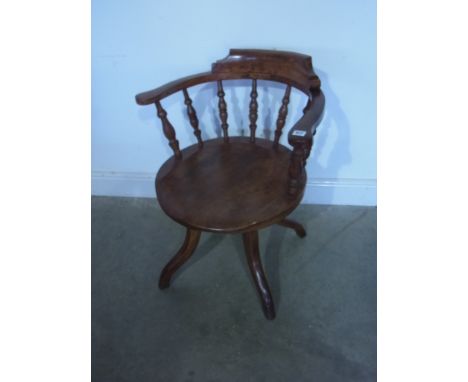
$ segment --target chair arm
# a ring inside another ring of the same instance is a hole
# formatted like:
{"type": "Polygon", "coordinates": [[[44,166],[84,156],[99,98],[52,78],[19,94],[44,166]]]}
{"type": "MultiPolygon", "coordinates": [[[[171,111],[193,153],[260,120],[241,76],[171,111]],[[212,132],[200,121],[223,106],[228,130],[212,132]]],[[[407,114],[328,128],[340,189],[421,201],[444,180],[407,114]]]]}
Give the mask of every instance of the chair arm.
{"type": "Polygon", "coordinates": [[[160,100],[176,92],[188,87],[200,84],[201,83],[212,80],[213,76],[212,72],[205,72],[199,74],[188,76],[168,83],[155,89],[141,93],[137,94],[135,97],[137,104],[142,105],[148,105],[160,100]]]}
{"type": "Polygon", "coordinates": [[[316,128],[320,122],[323,115],[325,100],[324,96],[321,90],[315,90],[311,92],[312,97],[305,109],[305,112],[302,118],[298,120],[296,124],[291,128],[288,134],[288,141],[293,147],[299,145],[310,144],[316,128]]]}
{"type": "Polygon", "coordinates": [[[306,181],[306,176],[305,169],[306,161],[309,156],[312,145],[316,127],[319,124],[322,117],[325,103],[325,99],[321,90],[312,91],[312,97],[305,109],[305,114],[291,129],[288,134],[288,141],[293,147],[290,163],[289,170],[288,195],[295,197],[306,181]]]}

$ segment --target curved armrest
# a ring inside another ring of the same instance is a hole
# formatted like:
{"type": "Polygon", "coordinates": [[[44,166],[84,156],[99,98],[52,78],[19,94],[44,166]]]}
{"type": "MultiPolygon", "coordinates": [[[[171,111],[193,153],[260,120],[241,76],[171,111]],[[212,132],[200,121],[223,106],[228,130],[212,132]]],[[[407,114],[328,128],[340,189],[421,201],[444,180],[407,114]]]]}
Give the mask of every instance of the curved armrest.
{"type": "Polygon", "coordinates": [[[148,105],[154,103],[159,100],[185,88],[192,86],[211,80],[213,76],[211,72],[205,72],[181,78],[177,80],[168,83],[155,89],[145,92],[136,95],[135,97],[137,104],[142,105],[148,105]]]}
{"type": "Polygon", "coordinates": [[[314,90],[312,93],[312,99],[306,108],[306,111],[302,118],[291,128],[288,134],[288,142],[293,146],[305,144],[309,145],[315,132],[316,126],[320,123],[323,113],[325,102],[324,96],[321,90],[314,90]]]}
{"type": "Polygon", "coordinates": [[[310,153],[313,141],[313,137],[316,127],[319,123],[323,114],[325,99],[322,91],[318,89],[311,92],[312,97],[305,109],[305,114],[291,129],[288,134],[288,141],[293,147],[289,169],[289,178],[288,191],[289,195],[294,196],[302,189],[306,181],[305,165],[310,153]]]}

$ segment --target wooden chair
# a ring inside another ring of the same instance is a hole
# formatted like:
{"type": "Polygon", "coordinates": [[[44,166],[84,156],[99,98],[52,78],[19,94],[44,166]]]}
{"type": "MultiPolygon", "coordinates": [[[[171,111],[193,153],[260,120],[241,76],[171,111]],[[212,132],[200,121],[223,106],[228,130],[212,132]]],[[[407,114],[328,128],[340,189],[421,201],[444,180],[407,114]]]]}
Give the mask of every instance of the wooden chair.
{"type": "Polygon", "coordinates": [[[300,238],[307,235],[302,225],[286,218],[299,204],[303,195],[306,179],[305,165],[310,153],[316,128],[321,118],[324,107],[324,96],[320,89],[320,80],[313,70],[311,57],[297,53],[265,50],[231,49],[227,57],[213,64],[211,71],[182,78],[150,91],[138,94],[135,101],[140,105],[155,104],[163,131],[174,153],[161,167],[156,177],[156,191],[159,204],[168,216],[187,228],[185,240],[180,249],[162,271],[158,286],[163,289],[168,287],[172,276],[192,255],[199,242],[201,231],[221,233],[242,233],[248,264],[260,297],[266,318],[274,320],[275,314],[274,304],[260,258],[258,243],[258,230],[273,224],[278,224],[293,229],[300,238]],[[251,79],[251,86],[249,111],[250,137],[229,136],[228,111],[222,81],[235,79],[251,79]],[[203,141],[196,112],[187,88],[207,82],[216,82],[222,137],[203,141]],[[273,142],[256,136],[258,103],[257,80],[275,81],[285,84],[285,90],[279,110],[273,142]],[[174,130],[161,103],[162,99],[178,91],[183,93],[189,121],[198,143],[181,150],[174,130]],[[293,150],[279,144],[288,111],[288,105],[292,87],[299,89],[306,96],[306,104],[302,116],[288,133],[288,141],[293,150]]]}

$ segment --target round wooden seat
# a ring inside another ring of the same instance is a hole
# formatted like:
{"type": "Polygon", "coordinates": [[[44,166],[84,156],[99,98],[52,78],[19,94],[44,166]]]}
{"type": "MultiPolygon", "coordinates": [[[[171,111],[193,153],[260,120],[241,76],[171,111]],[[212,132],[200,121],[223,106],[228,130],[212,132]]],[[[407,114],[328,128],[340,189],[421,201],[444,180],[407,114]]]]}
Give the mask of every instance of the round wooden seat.
{"type": "Polygon", "coordinates": [[[157,198],[163,210],[172,218],[183,225],[202,230],[220,232],[242,232],[266,226],[281,220],[289,214],[300,202],[303,190],[292,196],[288,195],[287,182],[291,153],[289,149],[281,145],[274,148],[271,141],[258,138],[252,143],[248,137],[230,137],[228,143],[221,138],[203,142],[203,147],[194,145],[182,150],[182,159],[171,158],[163,164],[156,177],[157,198]]]}

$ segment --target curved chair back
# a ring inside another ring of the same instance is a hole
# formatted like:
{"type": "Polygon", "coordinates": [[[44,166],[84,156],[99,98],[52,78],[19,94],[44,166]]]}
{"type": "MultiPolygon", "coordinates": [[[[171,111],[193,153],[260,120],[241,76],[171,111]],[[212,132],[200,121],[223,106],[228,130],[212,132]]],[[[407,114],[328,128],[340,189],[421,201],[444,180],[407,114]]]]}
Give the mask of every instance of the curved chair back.
{"type": "Polygon", "coordinates": [[[216,81],[217,90],[219,115],[224,141],[229,142],[228,110],[222,81],[228,80],[251,79],[251,87],[249,109],[249,118],[250,140],[255,143],[258,113],[257,90],[257,80],[265,80],[279,82],[285,84],[285,90],[278,113],[273,141],[273,148],[278,145],[285,124],[292,86],[305,94],[308,99],[302,116],[291,129],[288,135],[288,141],[293,147],[293,155],[291,161],[291,192],[298,188],[294,184],[300,182],[305,164],[311,150],[315,128],[320,121],[324,107],[324,97],[320,89],[321,83],[319,77],[314,73],[311,56],[291,52],[264,50],[242,49],[231,49],[227,57],[218,61],[212,65],[211,71],[185,77],[171,82],[153,90],[138,94],[135,101],[140,105],[155,104],[158,116],[161,120],[164,134],[168,140],[176,158],[181,160],[182,156],[176,136],[175,129],[167,117],[167,113],[161,104],[161,100],[179,91],[183,94],[189,120],[200,147],[204,147],[197,114],[189,94],[188,88],[201,84],[216,81]]]}

